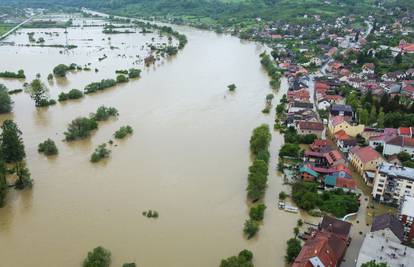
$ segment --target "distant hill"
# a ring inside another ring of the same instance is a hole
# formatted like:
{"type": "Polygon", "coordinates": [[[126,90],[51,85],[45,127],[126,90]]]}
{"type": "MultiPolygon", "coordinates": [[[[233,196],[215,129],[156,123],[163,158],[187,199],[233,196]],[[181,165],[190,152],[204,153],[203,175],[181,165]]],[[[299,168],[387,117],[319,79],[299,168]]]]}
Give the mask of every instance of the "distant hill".
{"type": "Polygon", "coordinates": [[[305,15],[319,15],[327,19],[334,19],[340,16],[352,14],[363,15],[368,15],[374,12],[376,4],[380,2],[388,6],[399,6],[406,9],[414,8],[414,1],[410,0],[68,0],[2,0],[0,5],[9,4],[22,6],[43,7],[57,6],[76,7],[86,7],[109,11],[124,15],[133,16],[193,16],[201,18],[209,18],[218,21],[225,22],[234,19],[246,19],[259,17],[266,20],[280,20],[287,21],[294,20],[305,15]]]}

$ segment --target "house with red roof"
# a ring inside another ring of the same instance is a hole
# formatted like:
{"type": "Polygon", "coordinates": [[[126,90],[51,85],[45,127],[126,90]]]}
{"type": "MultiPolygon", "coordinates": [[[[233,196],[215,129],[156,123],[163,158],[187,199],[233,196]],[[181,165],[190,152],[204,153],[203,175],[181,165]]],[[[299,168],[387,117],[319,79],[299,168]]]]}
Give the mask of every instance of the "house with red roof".
{"type": "Polygon", "coordinates": [[[351,117],[347,116],[343,116],[339,115],[340,116],[331,116],[328,123],[328,129],[331,136],[332,136],[336,133],[341,130],[345,131],[346,134],[352,137],[356,137],[357,135],[362,133],[366,127],[362,124],[353,124],[349,121],[351,121],[351,117]]]}
{"type": "Polygon", "coordinates": [[[398,130],[398,135],[411,138],[411,136],[412,138],[414,134],[414,130],[413,127],[399,127],[398,130]]]}
{"type": "Polygon", "coordinates": [[[310,237],[303,246],[299,254],[292,265],[292,267],[317,267],[315,266],[335,267],[340,265],[345,254],[349,240],[349,235],[351,224],[328,216],[325,216],[319,226],[317,231],[313,232],[310,237]]]}
{"type": "Polygon", "coordinates": [[[384,160],[382,157],[376,150],[369,146],[364,147],[356,146],[349,150],[349,154],[348,156],[352,166],[355,168],[360,175],[363,175],[364,171],[375,171],[377,168],[384,160]]]}
{"type": "Polygon", "coordinates": [[[414,43],[409,43],[405,44],[401,44],[399,47],[403,53],[414,53],[414,43]]]}

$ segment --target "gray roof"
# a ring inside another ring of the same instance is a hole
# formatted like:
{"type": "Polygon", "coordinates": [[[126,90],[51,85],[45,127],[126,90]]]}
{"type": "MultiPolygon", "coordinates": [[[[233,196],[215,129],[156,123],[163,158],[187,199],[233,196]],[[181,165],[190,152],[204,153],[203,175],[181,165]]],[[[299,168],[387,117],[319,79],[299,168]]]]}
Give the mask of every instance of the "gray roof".
{"type": "Polygon", "coordinates": [[[402,242],[404,238],[404,231],[403,226],[399,220],[395,217],[389,214],[382,214],[384,215],[375,216],[372,223],[371,232],[380,231],[378,230],[390,229],[402,242]]]}
{"type": "Polygon", "coordinates": [[[414,170],[413,168],[405,167],[400,166],[384,162],[379,166],[379,171],[380,173],[384,173],[390,176],[408,179],[409,180],[414,180],[414,170]]]}
{"type": "Polygon", "coordinates": [[[358,267],[367,262],[374,260],[378,263],[386,263],[388,267],[413,267],[414,265],[413,258],[414,260],[414,249],[405,246],[399,243],[389,239],[381,234],[372,233],[368,233],[365,237],[359,253],[356,265],[358,267]]]}
{"type": "Polygon", "coordinates": [[[353,112],[353,110],[351,106],[349,105],[333,104],[331,107],[331,111],[353,112]]]}

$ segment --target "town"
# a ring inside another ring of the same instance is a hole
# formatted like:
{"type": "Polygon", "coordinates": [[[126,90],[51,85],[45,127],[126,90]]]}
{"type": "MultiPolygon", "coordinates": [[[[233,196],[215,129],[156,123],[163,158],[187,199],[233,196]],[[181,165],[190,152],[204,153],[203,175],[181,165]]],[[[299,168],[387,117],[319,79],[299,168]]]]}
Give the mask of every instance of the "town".
{"type": "MultiPolygon", "coordinates": [[[[414,17],[396,17],[392,24],[381,23],[373,17],[364,18],[365,30],[357,30],[350,26],[355,17],[338,17],[333,25],[329,25],[315,17],[316,24],[307,26],[287,25],[274,25],[255,35],[271,39],[273,50],[271,54],[277,69],[288,80],[288,90],[276,109],[277,114],[275,128],[285,135],[285,143],[279,151],[279,170],[284,172],[286,183],[293,185],[291,194],[281,193],[279,206],[285,208],[284,200],[288,194],[297,206],[315,216],[323,216],[322,221],[297,236],[305,241],[296,250],[296,257],[289,256],[292,266],[340,266],[345,260],[347,247],[356,246],[357,254],[350,266],[414,266],[410,260],[413,256],[414,219],[414,117],[411,113],[414,109],[414,42],[410,26],[414,17]],[[354,244],[350,235],[353,225],[346,220],[357,214],[362,197],[367,199],[371,210],[367,231],[358,233],[363,236],[362,244],[354,244]],[[312,32],[312,38],[305,37],[312,32]]],[[[289,211],[296,209],[289,205],[289,211]]]]}

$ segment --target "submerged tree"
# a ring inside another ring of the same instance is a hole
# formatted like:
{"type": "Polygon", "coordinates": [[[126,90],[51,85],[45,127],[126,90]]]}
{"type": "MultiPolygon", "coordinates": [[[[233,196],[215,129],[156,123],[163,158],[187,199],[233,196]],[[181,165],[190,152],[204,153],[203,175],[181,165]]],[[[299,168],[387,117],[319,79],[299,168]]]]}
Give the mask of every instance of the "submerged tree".
{"type": "Polygon", "coordinates": [[[0,136],[1,146],[0,145],[1,154],[3,155],[3,159],[8,163],[20,162],[26,157],[23,141],[21,136],[22,132],[21,132],[16,124],[11,120],[5,120],[1,128],[2,132],[0,136]]]}
{"type": "Polygon", "coordinates": [[[88,254],[86,258],[83,263],[83,267],[109,267],[109,265],[111,261],[111,255],[110,251],[100,246],[95,248],[94,248],[92,252],[88,252],[88,254]]]}
{"type": "Polygon", "coordinates": [[[35,102],[35,106],[38,107],[46,106],[49,101],[48,98],[48,89],[39,79],[35,79],[30,83],[29,88],[29,92],[31,97],[35,102]]]}
{"type": "Polygon", "coordinates": [[[7,113],[11,111],[12,109],[12,103],[7,87],[2,84],[0,84],[0,113],[7,113]]]}
{"type": "Polygon", "coordinates": [[[15,167],[17,178],[18,176],[18,179],[15,184],[15,188],[19,190],[21,190],[32,186],[33,182],[32,178],[31,180],[31,175],[28,168],[26,167],[24,163],[20,162],[18,162],[15,167]]]}

